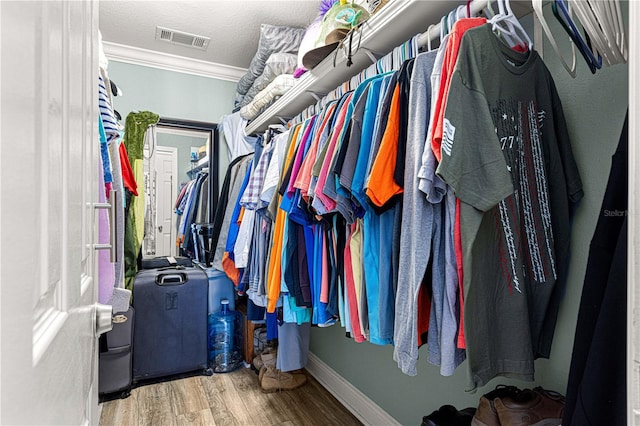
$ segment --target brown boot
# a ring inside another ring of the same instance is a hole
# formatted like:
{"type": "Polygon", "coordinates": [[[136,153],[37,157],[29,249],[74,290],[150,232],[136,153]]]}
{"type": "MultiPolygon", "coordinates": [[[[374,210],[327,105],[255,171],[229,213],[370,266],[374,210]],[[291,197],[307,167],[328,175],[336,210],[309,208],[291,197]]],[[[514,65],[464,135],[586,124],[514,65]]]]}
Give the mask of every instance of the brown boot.
{"type": "Polygon", "coordinates": [[[298,373],[282,372],[274,367],[269,366],[263,369],[263,372],[260,383],[263,392],[268,393],[283,390],[290,390],[298,388],[306,383],[307,379],[306,375],[302,373],[298,373]]]}
{"type": "Polygon", "coordinates": [[[263,365],[267,364],[271,364],[275,365],[275,362],[277,354],[277,349],[268,347],[263,352],[259,354],[254,357],[252,362],[254,367],[257,371],[261,370],[263,365]]]}
{"type": "Polygon", "coordinates": [[[275,352],[273,353],[264,353],[258,356],[261,358],[261,367],[259,370],[259,383],[261,383],[264,374],[269,367],[275,369],[276,367],[277,356],[275,352]]]}

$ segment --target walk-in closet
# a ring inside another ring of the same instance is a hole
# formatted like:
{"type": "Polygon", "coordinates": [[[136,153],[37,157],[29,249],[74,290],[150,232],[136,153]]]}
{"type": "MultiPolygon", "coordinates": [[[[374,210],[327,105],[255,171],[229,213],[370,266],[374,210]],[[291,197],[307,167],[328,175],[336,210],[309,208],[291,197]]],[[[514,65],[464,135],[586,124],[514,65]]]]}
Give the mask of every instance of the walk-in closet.
{"type": "Polygon", "coordinates": [[[625,0],[434,0],[172,1],[0,1],[0,424],[187,425],[631,425],[640,423],[637,264],[638,218],[637,117],[640,4],[625,0]]]}

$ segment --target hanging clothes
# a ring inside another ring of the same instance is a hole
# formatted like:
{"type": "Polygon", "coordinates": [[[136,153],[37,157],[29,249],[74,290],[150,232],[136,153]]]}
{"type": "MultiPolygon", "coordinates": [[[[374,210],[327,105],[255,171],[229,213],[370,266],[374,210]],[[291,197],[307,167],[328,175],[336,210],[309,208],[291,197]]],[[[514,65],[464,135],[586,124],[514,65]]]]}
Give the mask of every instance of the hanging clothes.
{"type": "Polygon", "coordinates": [[[442,156],[437,172],[454,190],[460,201],[460,225],[464,258],[465,335],[470,371],[470,389],[481,386],[498,374],[533,381],[535,356],[548,356],[551,339],[544,326],[547,321],[554,326],[557,312],[550,312],[556,286],[562,289],[568,264],[569,222],[569,203],[578,201],[583,195],[581,182],[572,153],[560,102],[551,76],[536,52],[520,53],[505,47],[492,32],[490,24],[467,30],[462,40],[457,64],[452,78],[445,111],[442,156]]]}
{"type": "Polygon", "coordinates": [[[256,137],[245,135],[244,130],[247,124],[247,120],[241,117],[239,111],[231,114],[223,116],[221,120],[220,125],[223,129],[225,141],[228,149],[228,156],[230,162],[237,158],[254,152],[258,138],[256,137]]]}
{"type": "Polygon", "coordinates": [[[484,19],[460,20],[439,50],[406,60],[394,71],[366,78],[354,89],[323,103],[323,107],[272,140],[267,132],[263,151],[238,163],[229,172],[229,194],[214,261],[236,280],[238,291],[247,293],[251,302],[286,324],[341,325],[352,340],[382,345],[394,344],[394,359],[405,374],[416,375],[419,346],[427,344],[427,362],[440,366],[442,375],[451,375],[467,356],[472,374],[469,388],[481,386],[497,374],[532,379],[534,358],[548,354],[568,261],[569,205],[582,197],[581,183],[571,151],[561,106],[547,69],[535,52],[515,52],[501,46],[484,19]]]}
{"type": "Polygon", "coordinates": [[[612,158],[611,169],[598,220],[590,247],[578,317],[566,394],[566,401],[562,423],[568,425],[600,424],[627,425],[626,394],[626,370],[620,366],[625,365],[627,349],[627,263],[628,161],[628,115],[625,120],[617,148],[612,158]]]}
{"type": "MultiPolygon", "coordinates": [[[[125,225],[125,241],[124,245],[125,259],[125,285],[127,289],[132,289],[135,276],[138,270],[138,263],[144,230],[144,197],[142,193],[131,198],[125,225]]],[[[143,154],[144,136],[148,126],[157,123],[159,119],[158,115],[148,111],[129,113],[126,119],[125,132],[123,143],[126,148],[128,157],[132,164],[132,169],[137,187],[143,186],[144,175],[143,154]]]]}
{"type": "MultiPolygon", "coordinates": [[[[110,253],[106,250],[100,250],[97,255],[98,257],[98,303],[106,303],[111,299],[115,286],[115,273],[114,266],[110,259],[110,253]]],[[[108,212],[104,209],[99,209],[98,214],[98,244],[114,244],[110,239],[110,227],[116,225],[109,222],[108,212]]],[[[105,162],[104,154],[100,163],[99,193],[98,203],[107,203],[104,176],[105,178],[104,168],[109,166],[110,162],[105,162]]],[[[98,124],[101,146],[107,147],[106,135],[102,123],[102,118],[98,116],[98,124]]],[[[108,159],[108,150],[106,153],[108,159]]]]}
{"type": "MultiPolygon", "coordinates": [[[[177,228],[176,244],[182,256],[196,258],[197,237],[193,225],[197,223],[197,219],[202,209],[202,203],[206,204],[206,200],[203,200],[203,194],[207,194],[207,184],[209,176],[208,171],[199,171],[195,178],[187,182],[183,187],[175,203],[175,212],[179,217],[177,228]]],[[[197,260],[204,262],[204,259],[197,260]]]]}

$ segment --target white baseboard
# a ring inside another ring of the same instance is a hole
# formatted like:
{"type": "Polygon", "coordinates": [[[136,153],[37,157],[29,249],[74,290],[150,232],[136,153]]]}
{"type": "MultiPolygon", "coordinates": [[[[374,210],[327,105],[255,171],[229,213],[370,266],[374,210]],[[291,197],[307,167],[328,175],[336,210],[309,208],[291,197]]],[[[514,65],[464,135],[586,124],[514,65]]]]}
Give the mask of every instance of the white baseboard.
{"type": "Polygon", "coordinates": [[[364,394],[336,372],[313,353],[309,353],[306,370],[365,425],[387,425],[391,426],[400,425],[395,419],[364,394]]]}

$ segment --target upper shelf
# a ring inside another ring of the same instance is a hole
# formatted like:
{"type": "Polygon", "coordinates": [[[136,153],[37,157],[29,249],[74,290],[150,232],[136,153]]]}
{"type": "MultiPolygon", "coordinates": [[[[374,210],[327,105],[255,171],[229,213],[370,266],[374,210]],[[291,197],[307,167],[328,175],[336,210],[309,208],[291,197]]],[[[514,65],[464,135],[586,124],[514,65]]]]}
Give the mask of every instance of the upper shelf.
{"type": "Polygon", "coordinates": [[[271,124],[281,123],[278,117],[290,118],[316,102],[314,95],[326,94],[370,65],[371,61],[362,48],[366,48],[379,56],[388,53],[395,47],[419,33],[426,31],[430,24],[438,22],[443,15],[464,2],[416,0],[392,0],[375,14],[362,26],[361,49],[352,57],[353,63],[350,67],[346,67],[346,56],[338,51],[335,68],[333,64],[335,53],[331,54],[314,69],[304,74],[298,81],[296,85],[281,97],[264,112],[246,126],[245,133],[250,134],[264,131],[271,124]]]}

